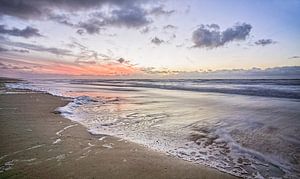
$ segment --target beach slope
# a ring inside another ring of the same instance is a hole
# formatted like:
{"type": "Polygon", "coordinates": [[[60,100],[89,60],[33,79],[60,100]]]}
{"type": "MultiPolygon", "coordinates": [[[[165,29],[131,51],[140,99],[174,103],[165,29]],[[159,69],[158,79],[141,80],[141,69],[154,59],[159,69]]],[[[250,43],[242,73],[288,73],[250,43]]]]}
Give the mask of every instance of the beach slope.
{"type": "Polygon", "coordinates": [[[98,136],[92,135],[82,126],[62,117],[54,112],[57,107],[66,105],[69,102],[65,99],[42,93],[27,91],[11,91],[4,89],[2,84],[0,99],[0,122],[1,126],[0,139],[0,178],[12,177],[17,178],[121,178],[221,178],[223,179],[235,177],[223,173],[213,169],[174,158],[158,152],[152,151],[142,146],[123,140],[108,136],[98,136]]]}

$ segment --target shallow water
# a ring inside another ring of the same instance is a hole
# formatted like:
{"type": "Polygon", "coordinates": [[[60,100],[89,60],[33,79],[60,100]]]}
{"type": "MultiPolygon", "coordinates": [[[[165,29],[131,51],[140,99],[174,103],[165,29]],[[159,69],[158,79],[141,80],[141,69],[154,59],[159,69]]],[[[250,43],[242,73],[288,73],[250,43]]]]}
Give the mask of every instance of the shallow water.
{"type": "Polygon", "coordinates": [[[52,94],[74,98],[74,101],[59,109],[65,117],[78,122],[87,127],[91,133],[112,135],[145,145],[153,149],[165,152],[183,159],[210,166],[229,173],[247,178],[260,177],[266,178],[277,177],[296,178],[300,177],[300,99],[300,80],[49,80],[47,81],[35,81],[28,83],[9,84],[8,86],[16,88],[23,88],[46,91],[52,94]]]}

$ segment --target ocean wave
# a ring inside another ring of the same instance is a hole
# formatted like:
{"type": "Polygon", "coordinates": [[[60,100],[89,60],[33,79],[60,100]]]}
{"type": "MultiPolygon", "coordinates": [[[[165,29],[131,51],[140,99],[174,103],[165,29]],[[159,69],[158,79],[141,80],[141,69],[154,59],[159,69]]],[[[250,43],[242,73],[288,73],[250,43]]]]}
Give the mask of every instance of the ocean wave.
{"type": "Polygon", "coordinates": [[[256,96],[271,97],[300,99],[300,80],[94,80],[86,81],[78,80],[72,83],[79,83],[92,85],[97,86],[109,86],[118,87],[119,91],[121,86],[125,89],[129,87],[153,88],[173,90],[182,90],[200,92],[209,92],[230,94],[234,94],[256,96]]]}
{"type": "Polygon", "coordinates": [[[299,125],[294,120],[299,117],[299,112],[295,109],[298,104],[297,100],[285,100],[274,98],[255,98],[244,96],[239,96],[232,101],[230,96],[199,95],[192,93],[188,93],[188,101],[184,97],[184,93],[176,93],[176,90],[225,93],[230,94],[239,94],[255,96],[276,97],[299,99],[299,88],[297,80],[289,83],[275,80],[271,81],[252,82],[242,81],[226,81],[226,85],[222,80],[212,82],[208,80],[181,80],[177,81],[137,80],[73,80],[60,82],[56,80],[55,85],[48,83],[27,83],[9,84],[8,87],[43,91],[52,94],[67,97],[72,97],[72,101],[65,106],[57,109],[64,117],[84,125],[93,134],[104,134],[114,136],[144,145],[152,149],[161,151],[179,158],[212,167],[231,174],[245,178],[266,178],[277,177],[296,178],[300,176],[297,162],[291,162],[289,157],[298,149],[292,146],[299,145],[299,138],[295,135],[299,129],[299,125]],[[172,96],[165,96],[161,89],[158,97],[149,90],[145,92],[139,88],[173,89],[175,94],[168,90],[167,94],[172,96]],[[118,90],[117,95],[106,96],[98,92],[102,90],[113,91],[114,87],[121,88],[133,88],[137,90],[118,90]],[[126,93],[126,98],[120,97],[120,93],[126,93]],[[250,145],[262,146],[262,150],[250,145]],[[98,86],[109,86],[109,88],[98,88],[98,86]],[[94,95],[83,95],[89,92],[94,95]],[[278,133],[267,134],[273,131],[278,133]],[[228,85],[228,83],[240,85],[228,85]],[[274,125],[278,128],[272,127],[274,125]]]}

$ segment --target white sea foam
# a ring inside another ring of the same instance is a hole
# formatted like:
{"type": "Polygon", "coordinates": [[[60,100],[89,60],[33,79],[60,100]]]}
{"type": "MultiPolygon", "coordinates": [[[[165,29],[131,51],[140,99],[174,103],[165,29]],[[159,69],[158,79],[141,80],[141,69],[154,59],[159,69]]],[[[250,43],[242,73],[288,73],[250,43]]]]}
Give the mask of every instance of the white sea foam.
{"type": "Polygon", "coordinates": [[[39,144],[41,145],[36,145],[28,148],[25,150],[31,150],[43,147],[45,144],[39,144]]]}
{"type": "Polygon", "coordinates": [[[32,162],[38,159],[36,158],[33,158],[29,159],[19,160],[22,162],[32,162]]]}
{"type": "Polygon", "coordinates": [[[62,154],[57,156],[54,158],[58,161],[56,162],[59,162],[65,159],[66,157],[66,155],[64,154],[62,154]]]}
{"type": "Polygon", "coordinates": [[[106,148],[112,149],[113,147],[109,144],[103,144],[102,146],[106,148]]]}
{"type": "Polygon", "coordinates": [[[59,139],[57,139],[51,144],[57,144],[61,142],[62,140],[58,138],[59,139]]]}
{"type": "MultiPolygon", "coordinates": [[[[295,98],[295,100],[234,96],[230,96],[214,94],[207,94],[187,92],[139,89],[144,86],[148,88],[180,89],[183,87],[187,88],[190,82],[185,87],[182,82],[170,82],[164,86],[162,82],[149,83],[140,81],[94,82],[75,81],[75,83],[60,84],[61,88],[46,84],[25,84],[25,88],[42,91],[73,98],[72,102],[65,106],[58,109],[64,117],[80,123],[88,128],[89,132],[93,134],[109,135],[117,137],[144,145],[152,149],[161,151],[174,156],[197,163],[206,165],[228,173],[246,178],[267,178],[286,177],[295,178],[299,177],[298,164],[291,164],[292,156],[286,157],[294,152],[299,141],[292,131],[299,131],[299,123],[293,123],[299,114],[295,106],[300,105],[296,93],[300,89],[295,82],[291,88],[278,86],[282,90],[289,89],[285,92],[273,90],[268,90],[269,86],[264,86],[262,91],[255,87],[256,92],[252,94],[253,89],[246,85],[248,91],[239,92],[237,85],[227,87],[222,93],[231,93],[256,95],[260,92],[267,97],[275,96],[280,97],[295,98]],[[130,90],[122,89],[122,93],[106,97],[107,93],[102,94],[97,87],[111,85],[108,91],[113,91],[115,87],[122,87],[131,86],[130,90]],[[294,91],[292,96],[287,95],[289,90],[294,91]],[[276,113],[275,118],[272,112],[276,113]],[[125,93],[124,97],[119,97],[125,93]],[[134,89],[131,87],[140,87],[134,89]]],[[[211,86],[205,90],[203,88],[191,89],[195,91],[205,91],[212,88],[211,86]]],[[[112,144],[104,144],[103,147],[112,148],[112,144]]],[[[221,90],[223,84],[216,90],[212,90],[216,93],[221,90]]],[[[59,137],[66,127],[57,133],[59,137]]],[[[104,140],[105,136],[98,139],[104,140]]],[[[229,83],[237,83],[235,80],[229,83]]],[[[86,150],[93,146],[89,145],[86,150]]]]}
{"type": "Polygon", "coordinates": [[[73,127],[77,126],[79,124],[73,124],[68,126],[67,126],[57,132],[56,131],[56,135],[61,136],[61,133],[70,128],[73,127]]]}
{"type": "Polygon", "coordinates": [[[107,137],[105,136],[102,137],[97,140],[101,141],[105,139],[107,137]]]}
{"type": "Polygon", "coordinates": [[[6,171],[11,170],[13,168],[14,164],[15,161],[13,160],[6,162],[2,165],[0,167],[0,173],[2,173],[6,171]]]}

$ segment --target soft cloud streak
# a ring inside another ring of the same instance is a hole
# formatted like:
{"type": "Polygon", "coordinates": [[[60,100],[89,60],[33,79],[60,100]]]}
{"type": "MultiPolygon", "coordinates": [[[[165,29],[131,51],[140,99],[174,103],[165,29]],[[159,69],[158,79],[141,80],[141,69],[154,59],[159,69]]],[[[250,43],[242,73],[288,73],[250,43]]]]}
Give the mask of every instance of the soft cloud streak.
{"type": "Polygon", "coordinates": [[[35,37],[41,37],[42,35],[40,34],[38,29],[31,27],[27,26],[26,28],[22,29],[15,28],[9,29],[5,27],[7,26],[3,25],[0,25],[0,34],[14,36],[22,37],[26,38],[35,37]]]}
{"type": "Polygon", "coordinates": [[[32,50],[38,52],[46,52],[57,55],[68,56],[73,56],[72,51],[65,49],[58,48],[54,47],[46,47],[42,45],[38,45],[27,43],[21,42],[17,42],[5,40],[1,41],[0,42],[3,44],[14,47],[23,48],[27,50],[32,50]]]}
{"type": "Polygon", "coordinates": [[[276,67],[263,69],[259,68],[245,69],[235,69],[213,70],[207,70],[189,71],[167,70],[169,69],[160,70],[153,68],[143,68],[143,71],[148,74],[153,78],[154,77],[159,78],[163,76],[164,78],[185,79],[250,79],[248,78],[257,79],[261,79],[270,78],[279,79],[283,78],[292,79],[300,79],[300,66],[284,66],[282,67],[276,67]]]}

